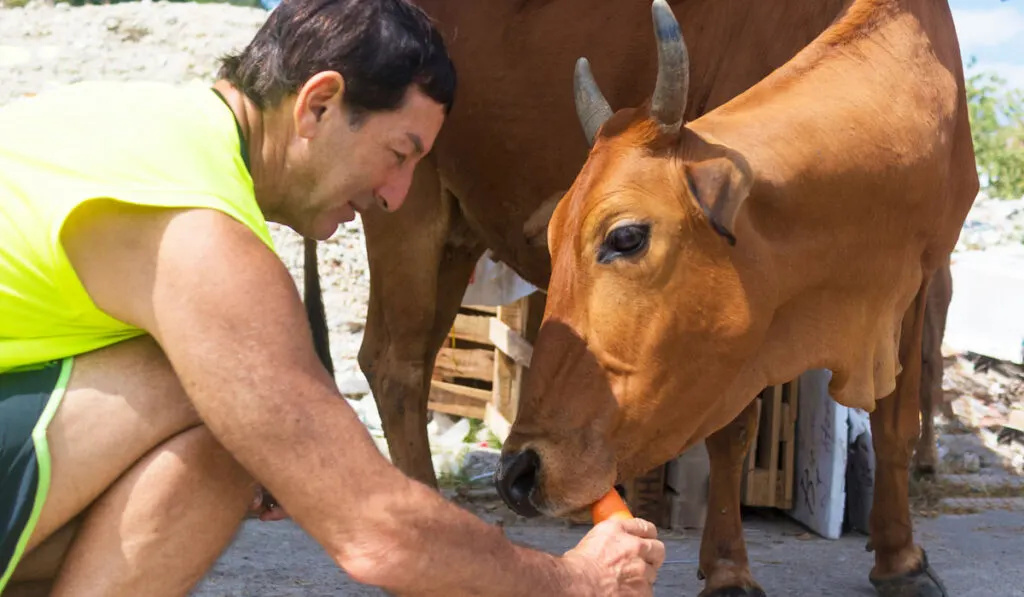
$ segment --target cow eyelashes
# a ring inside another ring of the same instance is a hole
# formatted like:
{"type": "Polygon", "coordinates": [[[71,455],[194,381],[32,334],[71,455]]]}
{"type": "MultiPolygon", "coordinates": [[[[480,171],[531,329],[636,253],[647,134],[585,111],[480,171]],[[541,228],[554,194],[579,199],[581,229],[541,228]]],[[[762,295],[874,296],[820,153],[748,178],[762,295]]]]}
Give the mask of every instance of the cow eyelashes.
{"type": "Polygon", "coordinates": [[[610,230],[598,250],[598,263],[606,264],[620,257],[629,257],[640,253],[648,246],[650,233],[650,225],[632,223],[618,226],[610,230]]]}

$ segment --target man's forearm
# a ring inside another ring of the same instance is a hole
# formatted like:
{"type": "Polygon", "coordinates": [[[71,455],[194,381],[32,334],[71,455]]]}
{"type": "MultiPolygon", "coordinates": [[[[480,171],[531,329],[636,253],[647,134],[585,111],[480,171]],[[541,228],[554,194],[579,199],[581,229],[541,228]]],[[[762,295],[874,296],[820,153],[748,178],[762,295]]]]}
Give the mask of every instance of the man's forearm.
{"type": "MultiPolygon", "coordinates": [[[[513,545],[500,530],[444,499],[439,493],[403,475],[383,458],[348,404],[327,389],[298,376],[278,376],[278,382],[287,388],[309,387],[307,396],[293,398],[275,408],[250,409],[246,404],[215,397],[198,408],[216,435],[275,495],[295,520],[308,531],[349,574],[360,582],[380,586],[398,595],[489,595],[569,595],[569,571],[558,557],[513,545]],[[301,404],[302,416],[279,416],[301,404]]],[[[268,384],[249,397],[249,404],[274,405],[287,394],[268,384]]]]}
{"type": "MultiPolygon", "coordinates": [[[[499,528],[486,524],[474,515],[442,498],[440,494],[415,481],[410,481],[409,490],[396,496],[394,501],[376,512],[379,528],[385,529],[382,543],[392,547],[380,560],[390,562],[364,581],[380,586],[397,595],[478,596],[561,596],[586,594],[572,575],[567,561],[559,557],[513,544],[499,528]]],[[[364,529],[372,537],[374,530],[364,529]]]]}
{"type": "Polygon", "coordinates": [[[313,534],[343,568],[358,581],[382,587],[397,595],[409,596],[508,595],[567,595],[568,572],[558,557],[513,545],[503,532],[444,499],[439,493],[405,476],[385,460],[345,401],[333,397],[310,400],[308,417],[304,421],[292,420],[286,430],[278,417],[259,417],[238,429],[248,437],[273,437],[273,443],[239,449],[291,454],[288,459],[270,459],[290,463],[279,472],[288,479],[280,486],[264,480],[299,524],[313,534]],[[289,448],[287,437],[302,437],[303,452],[289,448]],[[265,426],[265,433],[252,433],[265,426]]]}

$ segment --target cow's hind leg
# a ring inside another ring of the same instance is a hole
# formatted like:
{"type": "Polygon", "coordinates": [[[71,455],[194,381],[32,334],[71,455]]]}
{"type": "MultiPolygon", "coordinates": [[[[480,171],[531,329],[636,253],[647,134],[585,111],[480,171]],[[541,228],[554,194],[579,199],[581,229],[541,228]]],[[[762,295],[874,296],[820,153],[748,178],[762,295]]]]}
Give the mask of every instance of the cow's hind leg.
{"type": "Polygon", "coordinates": [[[706,578],[705,587],[699,597],[764,597],[764,592],[751,576],[743,532],[740,509],[740,493],[744,459],[749,447],[756,437],[758,424],[756,402],[752,403],[728,425],[708,437],[706,442],[709,458],[710,478],[707,515],[700,548],[700,576],[706,578]]]}
{"type": "Polygon", "coordinates": [[[935,434],[934,417],[937,409],[948,415],[944,400],[942,387],[944,368],[941,348],[952,291],[952,280],[948,261],[936,271],[929,287],[922,338],[922,377],[920,389],[920,406],[922,427],[919,442],[915,453],[914,468],[918,477],[932,477],[937,472],[939,461],[935,434]]]}
{"type": "Polygon", "coordinates": [[[470,275],[482,250],[469,241],[458,207],[450,195],[443,192],[435,168],[425,159],[417,169],[409,196],[403,208],[392,214],[375,213],[363,219],[370,272],[370,294],[366,327],[358,358],[361,369],[369,382],[380,414],[392,462],[407,475],[430,486],[437,487],[427,432],[427,402],[435,357],[456,315],[470,275]]]}
{"type": "Polygon", "coordinates": [[[875,565],[870,574],[870,580],[881,597],[947,597],[941,581],[929,565],[925,552],[914,543],[909,500],[909,468],[919,434],[919,404],[922,358],[922,330],[924,326],[926,287],[924,285],[905,316],[901,336],[900,357],[903,367],[894,392],[878,402],[871,416],[871,427],[876,458],[875,487],[870,522],[871,544],[875,553],[875,565]]]}

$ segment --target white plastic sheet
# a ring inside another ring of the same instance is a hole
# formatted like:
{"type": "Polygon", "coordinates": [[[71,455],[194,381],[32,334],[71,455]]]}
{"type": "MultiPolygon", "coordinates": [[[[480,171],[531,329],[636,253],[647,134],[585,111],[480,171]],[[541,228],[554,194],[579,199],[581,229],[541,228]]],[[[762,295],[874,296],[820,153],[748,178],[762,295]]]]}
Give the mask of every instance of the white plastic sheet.
{"type": "Polygon", "coordinates": [[[502,262],[493,260],[491,253],[488,249],[481,257],[477,264],[473,275],[462,300],[462,305],[503,306],[536,292],[538,288],[529,283],[522,278],[511,268],[502,262]]]}

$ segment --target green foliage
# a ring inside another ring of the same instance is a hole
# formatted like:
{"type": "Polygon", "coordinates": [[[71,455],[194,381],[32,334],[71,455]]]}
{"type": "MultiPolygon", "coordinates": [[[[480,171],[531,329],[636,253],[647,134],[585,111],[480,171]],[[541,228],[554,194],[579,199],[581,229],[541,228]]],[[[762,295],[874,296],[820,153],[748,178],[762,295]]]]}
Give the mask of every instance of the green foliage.
{"type": "MultiPolygon", "coordinates": [[[[1024,196],[1024,90],[1008,88],[1006,81],[994,73],[980,72],[969,76],[966,82],[972,132],[977,164],[983,191],[990,197],[1000,199],[1018,199],[1024,196]]],[[[973,67],[976,61],[973,57],[967,68],[973,67]]]]}

